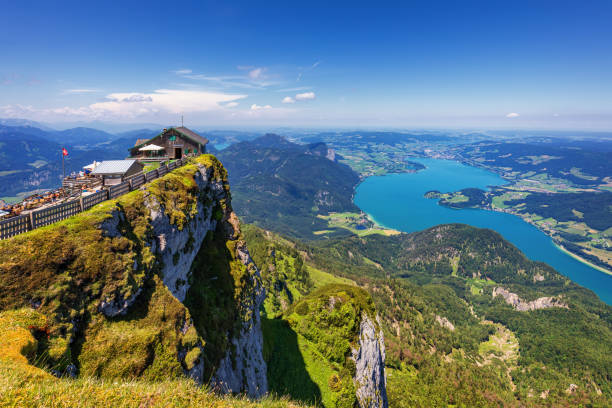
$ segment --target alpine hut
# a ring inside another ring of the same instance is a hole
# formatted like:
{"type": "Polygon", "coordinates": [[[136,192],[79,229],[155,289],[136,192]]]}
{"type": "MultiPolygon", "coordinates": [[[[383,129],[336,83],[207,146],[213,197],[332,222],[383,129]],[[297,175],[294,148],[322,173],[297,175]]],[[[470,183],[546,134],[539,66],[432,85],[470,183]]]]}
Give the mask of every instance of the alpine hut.
{"type": "Polygon", "coordinates": [[[141,161],[164,161],[174,159],[179,159],[189,156],[196,156],[206,152],[206,147],[208,140],[189,129],[181,126],[164,129],[159,135],[147,140],[139,139],[136,143],[130,150],[130,159],[135,159],[141,161]]]}

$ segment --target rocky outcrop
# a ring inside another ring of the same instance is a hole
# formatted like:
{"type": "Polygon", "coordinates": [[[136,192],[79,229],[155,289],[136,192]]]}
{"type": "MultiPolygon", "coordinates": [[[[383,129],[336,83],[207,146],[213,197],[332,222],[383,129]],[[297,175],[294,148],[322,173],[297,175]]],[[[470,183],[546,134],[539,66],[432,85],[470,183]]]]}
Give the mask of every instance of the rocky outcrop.
{"type": "Polygon", "coordinates": [[[492,297],[502,296],[506,303],[512,306],[516,311],[531,311],[535,310],[555,307],[568,308],[568,305],[564,303],[560,300],[554,297],[543,297],[530,301],[526,301],[520,298],[518,295],[500,287],[493,288],[492,297]]]}
{"type": "MultiPolygon", "coordinates": [[[[213,161],[211,166],[196,161],[197,170],[192,175],[198,189],[192,189],[187,198],[193,203],[181,209],[179,214],[173,204],[181,199],[173,196],[169,201],[166,189],[172,190],[178,187],[167,185],[160,191],[143,188],[145,213],[147,217],[147,252],[156,259],[153,263],[168,290],[180,303],[185,303],[189,290],[194,283],[193,270],[196,259],[204,246],[209,245],[206,240],[209,234],[221,234],[220,241],[235,243],[231,256],[242,264],[247,270],[245,288],[238,298],[234,299],[239,315],[238,329],[227,333],[228,345],[224,355],[218,355],[216,368],[206,364],[204,356],[206,349],[205,340],[196,340],[193,345],[180,349],[178,356],[187,376],[202,384],[206,382],[215,390],[222,393],[243,393],[254,398],[264,396],[268,391],[266,363],[263,358],[263,341],[259,309],[265,297],[265,292],[258,269],[255,265],[241,236],[239,220],[231,207],[231,199],[226,179],[219,176],[223,171],[218,162],[213,161]],[[177,222],[177,214],[183,221],[177,222]]],[[[109,318],[126,314],[142,292],[146,279],[131,279],[126,284],[120,285],[112,292],[105,294],[98,305],[98,310],[109,318]]],[[[114,239],[125,235],[126,216],[122,211],[113,210],[110,216],[100,226],[105,236],[114,239]]],[[[147,275],[135,257],[130,276],[138,277],[147,275]]],[[[197,332],[195,322],[188,320],[180,331],[184,335],[191,330],[197,332]]],[[[172,193],[182,193],[180,188],[172,193]]]]}
{"type": "Polygon", "coordinates": [[[383,334],[379,324],[372,321],[368,315],[364,313],[362,319],[360,326],[359,341],[359,347],[352,350],[352,356],[356,366],[355,380],[357,401],[361,408],[373,408],[388,407],[386,388],[385,363],[385,350],[383,334]]]}
{"type": "Polygon", "coordinates": [[[260,397],[268,391],[267,376],[267,367],[263,357],[263,340],[259,309],[265,298],[265,290],[256,267],[251,258],[246,246],[239,246],[236,251],[239,259],[247,268],[251,268],[257,271],[253,282],[252,301],[242,305],[247,312],[247,319],[243,322],[239,335],[232,339],[232,345],[223,359],[210,382],[211,387],[224,393],[231,392],[235,393],[239,392],[244,393],[250,397],[260,397]]]}
{"type": "Polygon", "coordinates": [[[164,283],[178,300],[183,302],[189,287],[189,272],[192,264],[208,232],[216,230],[217,222],[213,217],[213,208],[219,200],[227,198],[222,182],[212,179],[213,168],[201,167],[194,177],[199,189],[201,197],[196,203],[196,209],[194,215],[182,229],[173,224],[169,216],[160,204],[155,196],[148,196],[145,203],[150,212],[152,230],[156,239],[152,246],[152,252],[157,253],[162,261],[162,274],[164,283]]]}
{"type": "MultiPolygon", "coordinates": [[[[265,297],[265,293],[259,272],[252,260],[245,243],[240,240],[240,228],[238,218],[231,209],[229,192],[224,185],[224,181],[213,178],[213,169],[201,165],[194,178],[198,186],[200,195],[194,215],[182,229],[177,228],[153,196],[146,203],[151,212],[151,223],[156,239],[155,251],[162,259],[162,274],[164,283],[178,300],[184,301],[190,286],[190,272],[194,261],[208,233],[223,231],[226,240],[238,240],[235,250],[235,256],[249,272],[249,291],[240,300],[238,308],[241,312],[241,326],[239,332],[230,339],[230,346],[221,360],[210,381],[210,387],[222,393],[243,393],[251,397],[260,397],[267,393],[267,369],[263,356],[263,339],[259,314],[259,309],[265,297]],[[220,202],[225,202],[225,211],[217,222],[218,214],[214,213],[220,202]],[[217,228],[218,221],[222,223],[222,229],[217,228]]],[[[188,372],[189,376],[202,383],[207,367],[200,361],[188,372]]]]}
{"type": "Polygon", "coordinates": [[[445,317],[442,317],[438,315],[436,315],[435,318],[437,323],[446,328],[450,330],[450,331],[454,331],[455,329],[454,325],[445,317]]]}

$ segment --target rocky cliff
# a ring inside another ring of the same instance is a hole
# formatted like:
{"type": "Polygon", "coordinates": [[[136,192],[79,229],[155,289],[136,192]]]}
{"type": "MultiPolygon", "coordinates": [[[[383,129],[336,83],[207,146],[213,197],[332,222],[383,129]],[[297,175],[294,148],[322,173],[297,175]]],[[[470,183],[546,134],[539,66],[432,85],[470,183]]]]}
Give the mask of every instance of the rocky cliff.
{"type": "Polygon", "coordinates": [[[32,324],[31,331],[40,339],[36,359],[58,374],[120,378],[168,379],[187,375],[202,383],[208,383],[221,392],[243,392],[255,398],[267,392],[266,366],[262,356],[262,336],[258,311],[265,294],[259,273],[251,259],[230,202],[230,194],[226,171],[213,156],[204,155],[187,165],[133,192],[64,221],[0,243],[0,310],[29,309],[45,322],[42,328],[32,324]]]}
{"type": "Polygon", "coordinates": [[[492,292],[493,297],[501,296],[507,304],[511,305],[516,311],[530,311],[555,307],[564,308],[568,309],[568,305],[563,302],[559,299],[555,297],[540,297],[531,301],[527,301],[521,298],[516,294],[509,291],[501,287],[495,287],[492,292]]]}
{"type": "Polygon", "coordinates": [[[360,325],[359,338],[359,344],[358,348],[352,350],[352,356],[355,362],[356,367],[355,378],[357,400],[361,408],[375,408],[388,407],[386,388],[385,363],[385,348],[383,335],[377,316],[376,323],[364,312],[360,325]]]}
{"type": "Polygon", "coordinates": [[[385,348],[382,330],[376,318],[376,313],[372,299],[366,290],[351,285],[337,284],[328,284],[314,291],[293,304],[283,316],[288,325],[281,331],[282,324],[278,324],[276,331],[288,342],[294,336],[298,338],[297,346],[305,361],[306,372],[301,374],[297,368],[288,370],[283,365],[285,345],[267,337],[269,355],[275,353],[270,360],[271,374],[271,389],[285,389],[292,395],[300,396],[300,390],[313,383],[320,396],[320,403],[326,407],[341,407],[384,408],[388,406],[386,388],[385,365],[385,348]],[[279,371],[283,376],[276,376],[279,371]],[[283,358],[277,358],[277,354],[283,358]]]}

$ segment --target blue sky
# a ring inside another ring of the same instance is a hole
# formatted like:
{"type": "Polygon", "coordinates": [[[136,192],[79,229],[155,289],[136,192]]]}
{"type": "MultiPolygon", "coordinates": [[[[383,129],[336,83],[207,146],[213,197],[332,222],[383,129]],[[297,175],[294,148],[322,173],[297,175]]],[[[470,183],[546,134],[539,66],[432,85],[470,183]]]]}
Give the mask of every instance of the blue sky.
{"type": "Polygon", "coordinates": [[[183,113],[187,123],[196,126],[424,127],[595,129],[612,131],[612,1],[508,1],[336,2],[134,2],[56,2],[23,0],[4,2],[1,7],[0,42],[0,117],[21,117],[50,123],[99,121],[125,123],[177,123],[183,113]]]}

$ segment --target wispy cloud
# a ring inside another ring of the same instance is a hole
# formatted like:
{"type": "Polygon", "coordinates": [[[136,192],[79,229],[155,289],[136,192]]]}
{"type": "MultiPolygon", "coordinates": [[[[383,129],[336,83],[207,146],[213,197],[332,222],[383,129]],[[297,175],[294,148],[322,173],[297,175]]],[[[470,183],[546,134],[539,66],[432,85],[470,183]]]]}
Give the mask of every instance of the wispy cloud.
{"type": "Polygon", "coordinates": [[[268,109],[272,109],[272,106],[270,105],[265,105],[263,106],[255,104],[252,104],[250,108],[253,111],[268,109]]]}
{"type": "Polygon", "coordinates": [[[296,82],[300,82],[303,76],[303,74],[309,71],[311,71],[318,67],[321,63],[321,61],[316,61],[316,62],[312,64],[312,65],[301,69],[297,76],[296,81],[296,82]]]}
{"type": "Polygon", "coordinates": [[[271,79],[267,73],[268,68],[264,67],[246,66],[238,66],[237,70],[246,72],[240,74],[224,75],[212,75],[204,73],[197,73],[190,69],[184,69],[172,71],[177,75],[185,79],[196,81],[208,82],[210,86],[227,90],[234,89],[266,89],[272,85],[276,85],[279,83],[271,79]]]}
{"type": "Polygon", "coordinates": [[[520,116],[520,114],[515,112],[511,112],[506,115],[506,118],[516,118],[520,116]]]}
{"type": "Polygon", "coordinates": [[[170,71],[178,75],[184,75],[191,74],[193,71],[190,69],[177,69],[179,70],[170,71]]]}
{"type": "Polygon", "coordinates": [[[148,93],[135,92],[127,93],[112,93],[107,95],[103,101],[80,107],[36,108],[31,106],[11,105],[0,107],[0,114],[9,117],[21,117],[87,119],[93,120],[102,118],[106,120],[121,119],[150,118],[188,113],[222,112],[225,108],[237,107],[237,101],[248,96],[243,94],[230,94],[217,92],[194,90],[161,89],[148,93]]]}
{"type": "Polygon", "coordinates": [[[287,88],[275,90],[275,92],[295,92],[309,90],[313,88],[309,86],[301,86],[299,87],[287,88]]]}
{"type": "Polygon", "coordinates": [[[265,68],[257,68],[250,70],[248,73],[249,78],[254,79],[260,79],[263,75],[265,71],[265,68]]]}
{"type": "Polygon", "coordinates": [[[314,92],[304,92],[306,93],[301,93],[297,94],[293,97],[289,96],[284,97],[281,102],[285,104],[292,104],[296,102],[297,101],[302,101],[313,100],[317,97],[316,96],[314,92]]]}
{"type": "Polygon", "coordinates": [[[309,100],[313,100],[317,97],[316,96],[314,92],[304,92],[306,93],[301,93],[296,95],[295,98],[295,100],[300,101],[309,100]]]}
{"type": "Polygon", "coordinates": [[[78,89],[69,89],[62,91],[62,94],[84,94],[97,93],[102,92],[102,91],[98,89],[80,88],[78,89]]]}

